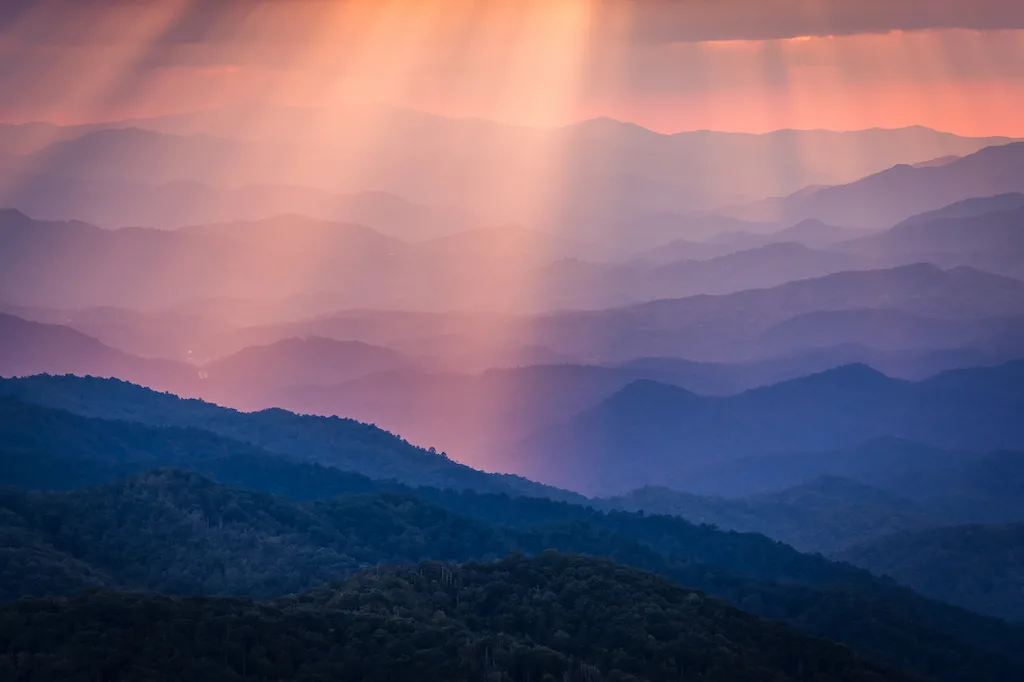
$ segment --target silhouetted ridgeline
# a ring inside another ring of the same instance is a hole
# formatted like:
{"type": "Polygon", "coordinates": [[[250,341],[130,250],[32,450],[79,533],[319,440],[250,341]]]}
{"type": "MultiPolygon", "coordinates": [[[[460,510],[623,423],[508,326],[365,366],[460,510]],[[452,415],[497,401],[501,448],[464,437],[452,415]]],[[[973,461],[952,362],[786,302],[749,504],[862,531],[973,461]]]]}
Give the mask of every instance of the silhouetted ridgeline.
{"type": "Polygon", "coordinates": [[[727,397],[703,397],[676,387],[652,382],[635,382],[595,407],[555,427],[546,429],[520,443],[514,452],[521,453],[519,471],[531,477],[589,494],[617,494],[653,483],[684,487],[689,473],[744,457],[771,456],[789,452],[820,452],[852,447],[871,439],[899,437],[940,448],[978,450],[1024,449],[1024,423],[1017,417],[1024,412],[1024,362],[1014,362],[996,367],[956,370],[916,383],[892,379],[864,365],[851,365],[727,397]]]}

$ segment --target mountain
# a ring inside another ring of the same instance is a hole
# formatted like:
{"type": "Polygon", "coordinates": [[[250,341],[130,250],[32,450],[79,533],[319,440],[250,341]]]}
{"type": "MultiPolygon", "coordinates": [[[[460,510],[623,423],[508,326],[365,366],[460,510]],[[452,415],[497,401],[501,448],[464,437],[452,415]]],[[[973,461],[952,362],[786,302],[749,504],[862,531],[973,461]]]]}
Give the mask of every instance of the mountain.
{"type": "Polygon", "coordinates": [[[383,277],[396,266],[394,255],[404,243],[361,226],[326,223],[296,216],[283,216],[258,222],[202,226],[172,231],[141,229],[105,230],[87,224],[34,221],[15,211],[0,212],[0,235],[7,246],[0,256],[0,295],[9,303],[43,307],[68,308],[102,305],[146,309],[166,307],[185,300],[215,297],[273,300],[295,295],[333,291],[342,296],[348,288],[356,293],[365,277],[383,277]]]}
{"type": "Polygon", "coordinates": [[[475,264],[479,267],[516,266],[520,269],[535,267],[566,258],[580,258],[586,260],[599,260],[612,258],[614,251],[599,244],[585,242],[517,225],[505,225],[500,227],[478,228],[423,242],[416,246],[416,251],[422,259],[435,263],[440,267],[475,264]]]}
{"type": "MultiPolygon", "coordinates": [[[[775,325],[797,316],[822,311],[881,309],[902,311],[915,316],[963,320],[1024,316],[1024,285],[1020,281],[964,267],[945,270],[924,263],[881,270],[851,271],[783,284],[775,287],[714,296],[700,295],[597,310],[561,310],[531,314],[458,311],[436,312],[361,310],[344,311],[297,322],[254,326],[197,341],[192,348],[200,358],[226,356],[247,346],[264,345],[292,337],[317,336],[386,346],[408,355],[429,355],[447,360],[451,368],[461,372],[535,364],[611,364],[649,357],[682,358],[702,362],[745,362],[801,352],[807,343],[788,349],[759,350],[759,336],[775,325]]],[[[1012,352],[1021,345],[1011,319],[994,331],[1007,336],[990,344],[993,350],[1012,352]]],[[[520,291],[530,291],[529,280],[519,283],[520,291]]]]}
{"type": "Polygon", "coordinates": [[[14,124],[10,123],[0,123],[0,155],[21,156],[37,151],[57,141],[72,139],[79,137],[91,131],[92,126],[63,126],[47,122],[38,121],[14,124]]]}
{"type": "Polygon", "coordinates": [[[861,229],[827,224],[815,219],[806,219],[781,230],[765,234],[741,231],[721,233],[711,241],[716,244],[729,245],[739,248],[753,248],[773,243],[792,242],[813,248],[827,248],[845,241],[865,236],[865,230],[861,229]]]}
{"type": "Polygon", "coordinates": [[[794,242],[778,242],[700,261],[685,261],[661,266],[653,270],[645,278],[646,300],[701,294],[726,294],[751,289],[764,289],[796,280],[816,278],[839,272],[870,268],[868,264],[846,254],[814,249],[794,242]]]}
{"type": "Polygon", "coordinates": [[[773,493],[732,500],[697,496],[657,487],[645,487],[624,495],[602,500],[601,504],[609,508],[679,516],[692,521],[743,532],[757,532],[786,543],[802,551],[832,554],[856,544],[898,531],[922,529],[941,522],[943,518],[920,504],[848,479],[822,477],[796,487],[773,493]]]}
{"type": "Polygon", "coordinates": [[[656,265],[668,265],[682,261],[702,261],[734,253],[742,248],[731,244],[726,244],[706,242],[685,238],[680,238],[648,250],[644,251],[636,256],[637,260],[645,264],[656,265]]]}
{"type": "Polygon", "coordinates": [[[104,306],[69,310],[9,305],[0,306],[0,312],[34,322],[68,327],[95,339],[106,345],[135,356],[184,362],[194,360],[192,349],[198,340],[227,333],[240,324],[252,323],[246,309],[252,307],[239,302],[234,307],[234,314],[220,316],[171,310],[143,311],[104,306]]]}
{"type": "MultiPolygon", "coordinates": [[[[730,253],[695,260],[691,259],[662,263],[660,258],[643,259],[611,263],[589,262],[574,258],[566,258],[532,271],[513,271],[516,277],[508,286],[529,292],[536,301],[529,310],[601,309],[662,299],[705,294],[719,295],[750,289],[775,286],[794,280],[812,278],[842,271],[871,268],[871,260],[849,254],[812,249],[793,242],[770,244],[750,249],[732,249],[730,253]]],[[[487,280],[482,271],[475,279],[481,283],[487,280]]],[[[512,250],[504,252],[516,262],[512,250]]],[[[498,267],[493,266],[487,269],[493,273],[498,267]]]]}
{"type": "Polygon", "coordinates": [[[94,594],[65,601],[55,619],[53,601],[25,602],[0,610],[0,639],[17,641],[0,663],[9,673],[44,678],[68,668],[87,668],[100,660],[107,675],[140,674],[151,680],[178,680],[184,670],[197,681],[240,677],[255,680],[388,677],[455,680],[531,678],[668,680],[695,674],[710,682],[742,678],[796,681],[811,675],[822,682],[854,680],[897,681],[915,679],[909,675],[868,662],[842,646],[804,636],[784,626],[754,618],[730,606],[657,577],[596,559],[551,554],[531,559],[513,556],[496,563],[452,566],[437,562],[361,574],[351,580],[267,604],[209,598],[183,600],[153,595],[94,594]],[[202,624],[209,621],[225,628],[217,640],[202,624]],[[132,613],[149,613],[140,626],[132,626],[132,613]],[[84,641],[101,641],[87,658],[84,641]],[[33,655],[46,641],[49,656],[33,655]],[[568,607],[583,600],[587,607],[568,607]],[[492,594],[504,595],[494,604],[492,594]]]}
{"type": "Polygon", "coordinates": [[[393,350],[356,341],[339,341],[315,336],[304,338],[291,338],[270,345],[250,347],[231,355],[205,364],[202,368],[203,377],[215,382],[226,382],[237,388],[243,386],[277,388],[300,386],[323,386],[341,383],[366,375],[403,368],[412,361],[393,350]]]}
{"type": "Polygon", "coordinates": [[[718,235],[739,233],[764,234],[778,231],[781,226],[773,222],[750,221],[710,212],[679,212],[645,210],[635,216],[623,218],[603,216],[586,223],[581,236],[590,235],[592,239],[601,238],[606,242],[616,243],[629,254],[645,260],[669,262],[691,259],[702,260],[705,254],[724,255],[737,249],[732,244],[718,244],[713,241],[718,235]]]}
{"type": "MultiPolygon", "coordinates": [[[[849,252],[893,260],[925,260],[944,266],[967,265],[1010,276],[1021,277],[1024,273],[1024,195],[1009,195],[1011,200],[1022,204],[1012,209],[959,217],[944,217],[942,210],[934,217],[917,216],[882,233],[850,242],[844,245],[849,252]]],[[[949,209],[948,214],[966,213],[971,207],[960,210],[955,206],[949,209]]],[[[1001,203],[1007,199],[999,198],[1001,203]]]]}
{"type": "Polygon", "coordinates": [[[642,381],[634,382],[600,404],[562,424],[541,431],[519,443],[508,455],[522,475],[587,494],[617,494],[650,484],[683,487],[690,472],[732,459],[790,452],[812,452],[851,447],[874,438],[899,437],[938,447],[974,450],[1024,447],[1024,434],[1015,416],[1024,406],[1024,394],[1020,387],[1024,363],[1016,362],[997,367],[951,371],[917,383],[892,379],[863,365],[852,365],[727,397],[702,397],[674,386],[642,381]]]}
{"type": "MultiPolygon", "coordinates": [[[[195,399],[185,400],[114,379],[38,376],[25,379],[1,380],[0,394],[94,418],[126,420],[149,426],[203,429],[233,442],[237,441],[301,462],[313,462],[382,479],[396,479],[410,484],[514,492],[559,495],[558,491],[516,477],[486,474],[448,459],[445,454],[417,447],[381,429],[349,419],[298,415],[278,409],[252,413],[239,412],[195,399]]],[[[20,441],[32,442],[41,436],[20,435],[20,441]]],[[[169,445],[172,451],[188,450],[190,445],[169,445]]],[[[116,442],[110,446],[117,451],[124,451],[124,445],[116,442]]],[[[46,452],[54,448],[38,446],[32,450],[46,452]]],[[[25,426],[11,423],[10,428],[25,430],[25,426]]],[[[166,464],[175,464],[176,460],[159,460],[166,464]]]]}
{"type": "Polygon", "coordinates": [[[290,184],[252,184],[227,189],[189,179],[157,184],[141,182],[136,178],[104,178],[25,173],[18,174],[0,190],[0,205],[13,207],[44,220],[55,221],[81,220],[109,227],[144,227],[170,229],[184,226],[239,221],[256,221],[287,214],[298,214],[325,221],[365,225],[393,237],[408,241],[417,241],[442,237],[469,229],[484,220],[455,209],[429,206],[408,201],[392,193],[377,191],[342,193],[290,184]]]}
{"type": "MultiPolygon", "coordinates": [[[[426,555],[443,560],[502,556],[511,548],[537,555],[551,546],[592,554],[611,554],[629,565],[658,573],[679,583],[705,587],[764,616],[789,620],[815,636],[832,635],[888,662],[940,680],[982,680],[1015,673],[1019,656],[1010,645],[1018,629],[923,598],[858,569],[799,554],[762,537],[729,534],[671,519],[580,512],[587,522],[567,521],[580,513],[560,505],[548,510],[562,516],[562,523],[534,528],[503,528],[406,494],[353,495],[299,505],[271,496],[221,486],[186,472],[159,470],[102,486],[58,494],[0,491],[8,558],[5,586],[36,595],[47,589],[73,594],[94,586],[147,588],[188,595],[200,590],[224,594],[279,595],[349,575],[379,560],[404,563],[426,555]],[[714,557],[720,562],[757,565],[756,571],[788,573],[800,582],[767,582],[683,558],[687,555],[714,557]],[[833,626],[856,614],[870,619],[855,633],[833,626]],[[633,538],[656,534],[667,547],[661,551],[633,538]],[[692,543],[689,549],[671,551],[671,542],[692,543]]],[[[456,496],[443,498],[450,505],[512,513],[506,498],[456,496]]],[[[521,499],[513,506],[544,514],[544,502],[521,499]]]]}
{"type": "Polygon", "coordinates": [[[795,194],[782,200],[756,203],[729,211],[733,216],[753,220],[773,220],[791,223],[808,219],[815,219],[834,224],[874,228],[886,228],[918,214],[938,209],[956,201],[1024,191],[1024,143],[1014,143],[988,147],[939,167],[917,167],[901,164],[847,184],[820,188],[812,192],[795,194]]]}
{"type": "Polygon", "coordinates": [[[613,361],[644,357],[685,357],[693,360],[732,361],[749,358],[755,350],[757,336],[778,323],[798,315],[826,310],[889,309],[920,315],[959,319],[1021,315],[1024,311],[1024,282],[962,267],[944,270],[931,265],[917,264],[882,270],[842,272],[819,278],[791,282],[768,289],[744,291],[720,296],[699,296],[650,302],[610,310],[556,313],[531,320],[531,340],[561,353],[577,357],[613,361]]]}
{"type": "Polygon", "coordinates": [[[767,498],[815,482],[823,477],[852,480],[909,502],[918,510],[926,510],[931,520],[929,526],[959,525],[972,523],[1003,524],[1024,519],[1024,503],[1017,492],[1024,483],[1024,455],[1019,451],[971,452],[963,450],[946,450],[891,437],[874,440],[843,449],[820,452],[798,452],[748,456],[698,467],[679,483],[678,489],[692,495],[745,500],[767,498]]]}
{"type": "Polygon", "coordinates": [[[192,387],[197,373],[186,365],[168,361],[144,359],[124,353],[66,326],[39,323],[0,313],[0,376],[12,377],[39,374],[66,374],[70,373],[108,377],[118,376],[144,383],[182,390],[192,387]]]}
{"type": "Polygon", "coordinates": [[[823,310],[794,316],[767,329],[758,336],[758,347],[764,354],[789,353],[812,348],[824,348],[850,344],[856,344],[888,351],[975,349],[996,352],[1019,352],[1023,319],[1019,317],[1004,317],[973,319],[951,319],[947,317],[920,315],[899,310],[877,309],[823,310]]]}
{"type": "Polygon", "coordinates": [[[844,560],[866,568],[877,574],[889,576],[921,593],[977,612],[1017,621],[1024,621],[1024,598],[1021,593],[1024,582],[1024,524],[993,526],[975,525],[940,528],[894,534],[849,548],[838,555],[844,560]]]}
{"type": "Polygon", "coordinates": [[[798,552],[762,536],[728,533],[674,518],[595,510],[549,500],[402,486],[264,453],[255,448],[196,429],[169,429],[90,419],[21,404],[21,416],[1,422],[18,431],[1,436],[4,483],[66,489],[96,482],[105,485],[58,494],[0,491],[7,562],[4,585],[38,594],[79,590],[83,587],[132,584],[188,593],[205,589],[233,595],[246,590],[275,595],[315,583],[324,573],[338,577],[378,560],[400,561],[418,557],[486,559],[515,549],[535,555],[549,548],[611,557],[723,598],[765,617],[785,620],[816,636],[834,638],[895,665],[941,680],[981,680],[1013,675],[1020,633],[1002,623],[934,602],[855,568],[798,552]],[[167,461],[199,470],[251,491],[265,491],[308,502],[302,504],[212,483],[194,474],[165,469],[111,482],[113,478],[167,461]],[[863,624],[854,631],[841,625],[852,620],[863,624]]]}
{"type": "MultiPolygon", "coordinates": [[[[699,261],[687,260],[665,264],[643,260],[617,260],[623,252],[605,245],[515,226],[480,229],[411,244],[359,225],[326,222],[291,214],[257,221],[191,226],[172,231],[135,228],[104,230],[88,224],[36,221],[14,210],[0,211],[0,234],[10,246],[0,257],[0,295],[8,305],[59,310],[96,307],[175,312],[205,318],[218,317],[183,305],[204,300],[247,301],[313,315],[336,310],[482,311],[524,315],[564,310],[598,309],[706,294],[720,295],[778,286],[791,282],[931,258],[937,254],[888,248],[845,242],[846,252],[812,248],[793,242],[773,243],[699,261]]],[[[1016,275],[1012,225],[1014,214],[993,228],[1006,237],[975,258],[967,255],[936,258],[951,265],[966,263],[1016,275]]],[[[309,331],[291,336],[327,335],[309,331]]]]}
{"type": "Polygon", "coordinates": [[[943,219],[952,220],[979,217],[987,214],[1011,211],[1024,207],[1024,193],[1016,192],[987,196],[973,197],[945,205],[940,208],[922,213],[906,219],[898,224],[903,226],[943,219]]]}
{"type": "Polygon", "coordinates": [[[1008,356],[968,350],[932,351],[879,351],[857,345],[812,349],[781,357],[738,363],[701,363],[672,358],[644,358],[613,365],[546,364],[490,369],[477,373],[445,370],[430,358],[408,368],[369,374],[332,386],[294,386],[287,389],[247,386],[204,384],[203,397],[238,408],[255,409],[276,406],[302,413],[326,415],[343,415],[386,428],[415,442],[429,443],[476,467],[503,470],[508,468],[500,455],[512,444],[544,427],[551,426],[597,404],[634,381],[645,379],[678,386],[702,395],[728,395],[860,361],[895,377],[919,380],[953,368],[1003,364],[1008,356]]]}
{"type": "MultiPolygon", "coordinates": [[[[45,194],[47,183],[79,178],[154,186],[185,182],[217,187],[290,186],[337,194],[355,194],[370,189],[385,191],[422,205],[449,207],[458,213],[482,217],[485,223],[515,222],[548,229],[569,225],[570,235],[624,246],[635,242],[624,228],[660,214],[685,214],[763,197],[788,195],[810,185],[832,185],[849,182],[900,163],[915,163],[950,154],[968,154],[988,146],[1011,141],[1005,138],[965,138],[920,128],[842,132],[789,130],[760,135],[700,131],[666,136],[629,124],[608,120],[590,121],[555,129],[526,128],[470,119],[453,119],[394,108],[352,106],[338,111],[225,109],[170,118],[113,122],[82,130],[81,136],[58,136],[52,144],[14,159],[18,184],[29,174],[36,189],[26,195],[30,201],[45,194]],[[558,182],[557,201],[547,196],[552,182],[558,182]],[[804,150],[795,162],[792,149],[804,150]]],[[[643,241],[646,248],[691,235],[684,228],[661,239],[643,241]]],[[[153,208],[145,225],[167,221],[153,208]]],[[[5,202],[25,210],[18,193],[5,202]]],[[[281,207],[286,212],[303,212],[304,205],[281,207]]],[[[80,217],[85,213],[66,213],[52,217],[80,217]]],[[[333,213],[323,218],[351,220],[333,213]]],[[[314,197],[307,208],[321,203],[314,197]]]]}

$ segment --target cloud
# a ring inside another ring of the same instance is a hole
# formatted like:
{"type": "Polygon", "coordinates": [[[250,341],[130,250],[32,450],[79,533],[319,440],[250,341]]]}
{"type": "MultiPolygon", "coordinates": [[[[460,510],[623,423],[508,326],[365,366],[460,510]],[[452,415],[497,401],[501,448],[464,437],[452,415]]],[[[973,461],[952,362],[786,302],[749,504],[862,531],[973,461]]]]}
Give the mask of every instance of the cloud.
{"type": "Polygon", "coordinates": [[[782,39],[806,36],[848,35],[938,29],[994,30],[1024,28],[1024,3],[1019,0],[626,0],[632,6],[633,22],[630,34],[633,39],[642,42],[684,42],[782,39]]]}
{"type": "MultiPolygon", "coordinates": [[[[591,0],[594,24],[639,43],[672,43],[735,40],[757,40],[955,28],[985,31],[1024,28],[1024,3],[1020,0],[591,0]],[[624,34],[620,22],[627,24],[624,34]]],[[[3,0],[0,4],[0,32],[24,44],[103,43],[131,41],[131,24],[147,13],[173,11],[173,18],[155,40],[168,44],[235,42],[257,43],[303,41],[326,8],[343,3],[385,6],[396,4],[387,0],[3,0]]],[[[541,0],[479,0],[470,4],[472,11],[484,14],[497,6],[541,0]]],[[[469,0],[396,0],[413,4],[429,2],[464,10],[469,0]]],[[[542,0],[551,5],[582,0],[542,0]]]]}

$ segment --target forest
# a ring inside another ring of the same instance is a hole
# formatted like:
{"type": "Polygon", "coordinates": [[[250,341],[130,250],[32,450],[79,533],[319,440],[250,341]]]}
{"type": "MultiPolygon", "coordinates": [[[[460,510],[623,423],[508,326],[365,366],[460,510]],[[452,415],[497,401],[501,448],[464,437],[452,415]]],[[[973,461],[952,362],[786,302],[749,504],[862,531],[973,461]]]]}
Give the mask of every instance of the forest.
{"type": "Polygon", "coordinates": [[[198,429],[168,428],[82,417],[10,400],[4,406],[19,418],[2,420],[7,430],[0,509],[4,515],[3,574],[4,598],[77,594],[87,589],[148,590],[187,596],[210,595],[273,599],[377,567],[421,561],[495,561],[515,551],[533,557],[549,549],[605,557],[634,568],[651,571],[763,617],[786,622],[809,635],[835,640],[883,663],[935,679],[955,681],[1014,678],[1024,665],[1018,645],[1024,628],[948,606],[849,565],[802,553],[761,535],[729,532],[674,517],[602,510],[556,500],[403,485],[281,456],[198,429]]]}
{"type": "Polygon", "coordinates": [[[65,679],[211,680],[383,680],[606,681],[704,679],[716,682],[832,682],[909,682],[915,678],[865,661],[845,647],[804,636],[789,627],[760,620],[726,604],[653,575],[596,559],[548,552],[531,559],[518,555],[496,562],[459,565],[439,562],[364,572],[345,581],[270,602],[204,597],[180,598],[132,593],[95,593],[64,599],[25,600],[0,610],[0,672],[5,680],[65,679]]]}

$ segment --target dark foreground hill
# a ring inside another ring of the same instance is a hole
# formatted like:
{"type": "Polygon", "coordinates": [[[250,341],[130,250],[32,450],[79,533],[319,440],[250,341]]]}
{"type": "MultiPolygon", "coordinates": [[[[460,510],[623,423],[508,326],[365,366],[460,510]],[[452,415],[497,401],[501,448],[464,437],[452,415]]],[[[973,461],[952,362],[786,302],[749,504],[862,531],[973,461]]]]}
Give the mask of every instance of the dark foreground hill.
{"type": "Polygon", "coordinates": [[[45,413],[32,430],[59,435],[6,443],[0,460],[5,483],[72,490],[62,493],[6,491],[1,498],[3,579],[7,599],[29,594],[72,594],[91,587],[155,589],[182,594],[273,596],[302,590],[375,564],[437,559],[461,561],[496,558],[515,550],[534,555],[549,548],[606,557],[659,574],[728,601],[755,615],[786,621],[809,634],[839,641],[877,659],[937,679],[955,681],[1009,679],[1022,674],[1019,646],[1024,630],[927,599],[864,571],[796,551],[760,535],[730,533],[675,518],[599,512],[587,507],[541,499],[406,487],[307,462],[298,462],[195,429],[170,429],[88,419],[24,404],[19,421],[31,426],[29,411],[45,413]],[[76,488],[167,463],[202,471],[222,484],[182,471],[160,470],[90,488],[76,488]]]}
{"type": "Polygon", "coordinates": [[[605,680],[609,681],[701,679],[711,682],[763,681],[874,682],[912,680],[911,676],[870,663],[842,646],[804,636],[789,627],[758,619],[721,602],[658,577],[601,560],[548,553],[530,560],[517,555],[496,563],[460,565],[425,563],[409,568],[367,572],[345,582],[275,602],[99,593],[65,600],[28,600],[0,609],[0,674],[6,680],[129,679],[165,680],[396,680],[605,680]]]}

